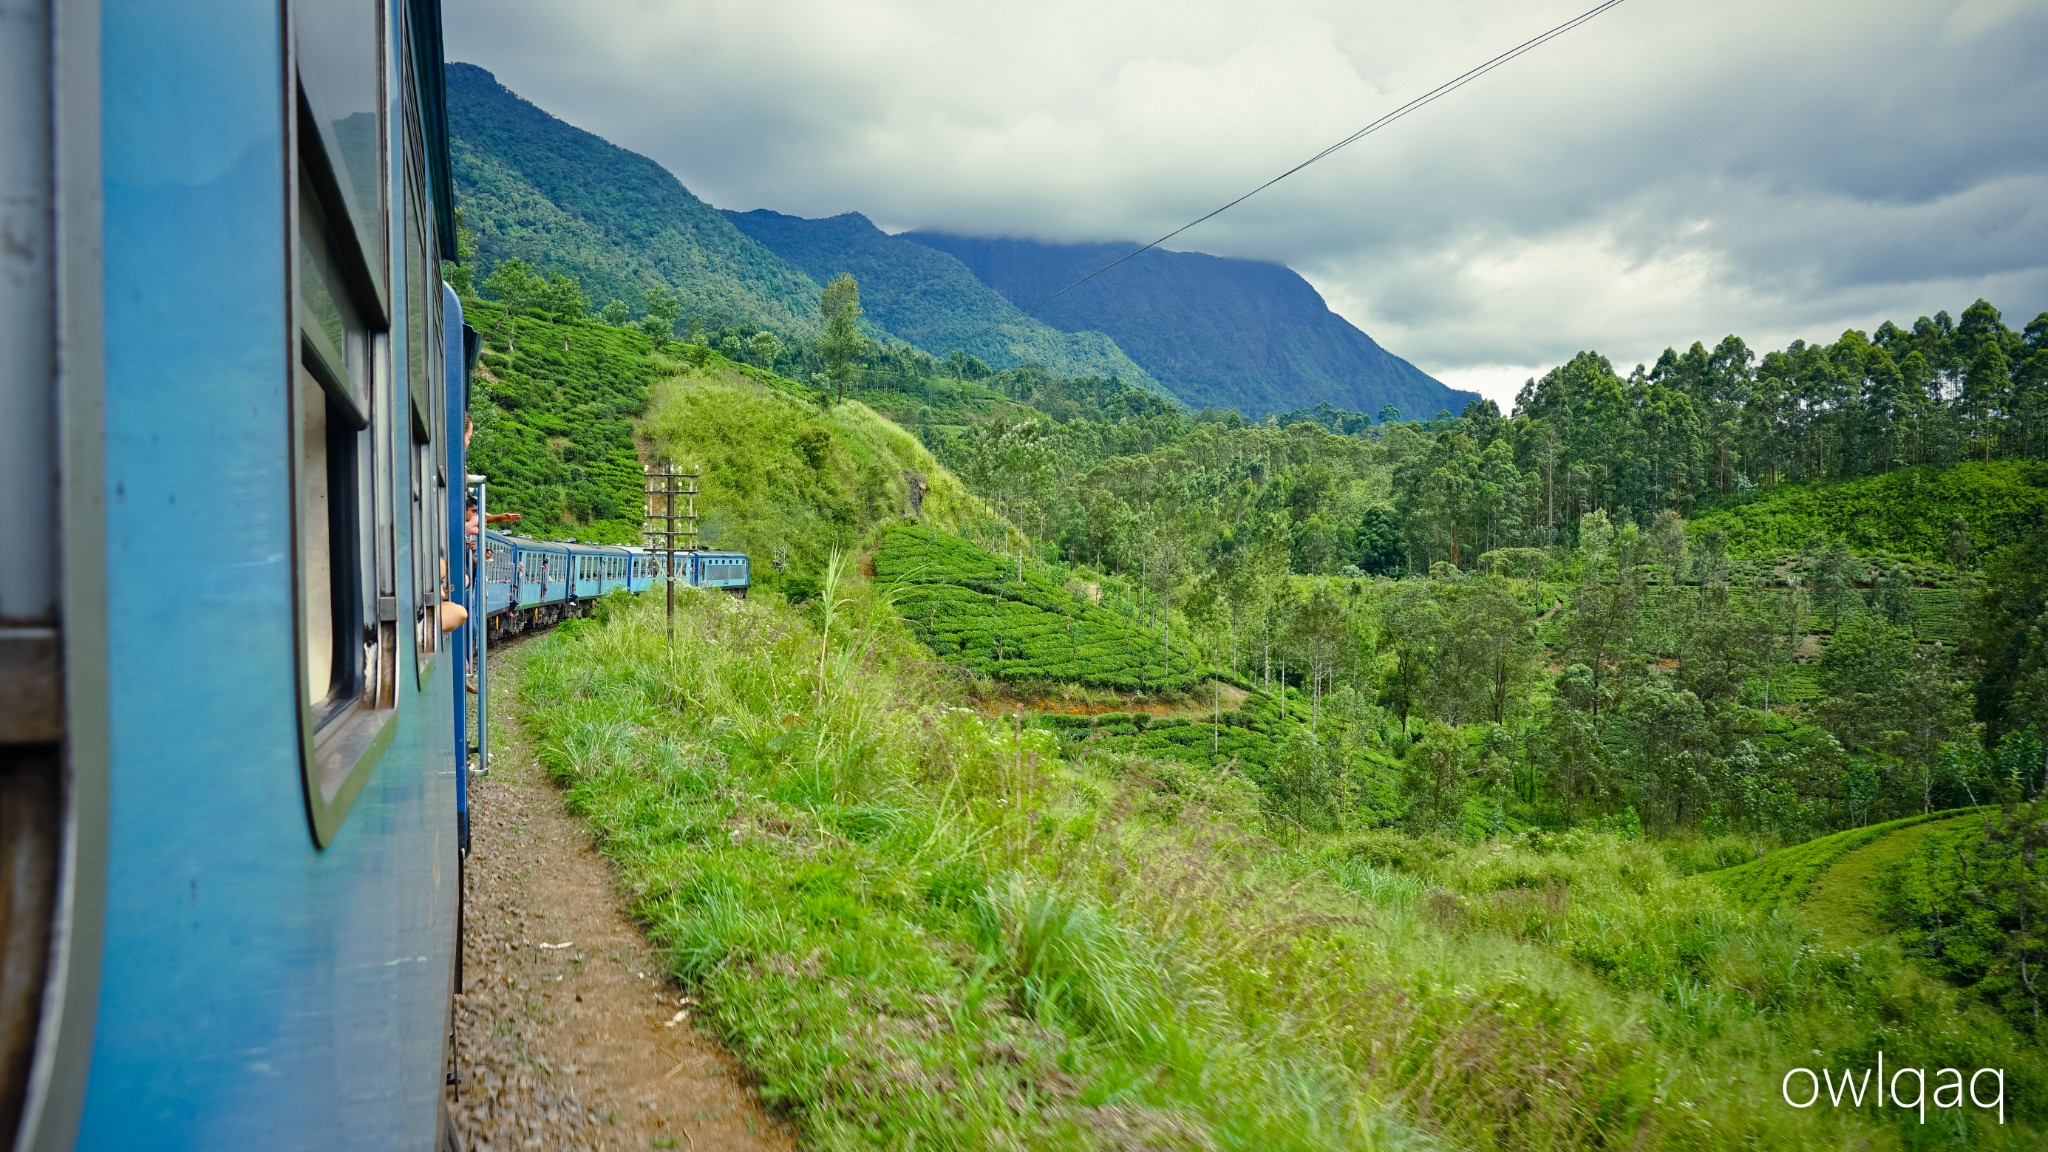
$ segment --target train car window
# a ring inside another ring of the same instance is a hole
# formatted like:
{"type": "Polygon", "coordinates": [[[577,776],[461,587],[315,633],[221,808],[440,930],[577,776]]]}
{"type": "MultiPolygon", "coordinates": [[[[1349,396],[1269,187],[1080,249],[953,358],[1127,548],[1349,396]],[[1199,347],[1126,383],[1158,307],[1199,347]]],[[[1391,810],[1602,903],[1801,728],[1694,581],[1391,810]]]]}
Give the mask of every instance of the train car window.
{"type": "Polygon", "coordinates": [[[301,140],[301,156],[316,165],[339,207],[335,230],[351,263],[358,265],[380,305],[385,295],[385,155],[383,5],[377,0],[321,0],[291,4],[297,85],[312,140],[301,140]]]}
{"type": "Polygon", "coordinates": [[[424,499],[408,439],[400,430],[389,315],[382,23],[381,5],[372,0],[290,4],[289,72],[297,115],[292,119],[292,272],[296,366],[291,382],[296,576],[299,610],[302,762],[310,821],[316,843],[329,843],[394,730],[397,700],[399,605],[397,517],[399,475],[424,499]]]}

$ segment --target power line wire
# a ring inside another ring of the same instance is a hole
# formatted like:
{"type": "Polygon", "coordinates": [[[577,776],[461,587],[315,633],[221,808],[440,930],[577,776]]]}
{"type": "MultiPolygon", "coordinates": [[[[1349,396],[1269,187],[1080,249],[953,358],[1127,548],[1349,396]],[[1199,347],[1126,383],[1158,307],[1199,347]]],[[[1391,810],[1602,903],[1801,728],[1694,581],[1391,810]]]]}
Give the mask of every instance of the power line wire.
{"type": "Polygon", "coordinates": [[[984,327],[963,342],[964,346],[1021,317],[1028,316],[1042,306],[1114,268],[1219,215],[1276,184],[1541,45],[1579,27],[1621,4],[1624,0],[1606,0],[1595,7],[1532,38],[1417,97],[1223,205],[1119,257],[1025,307],[1011,305],[1013,313],[984,327]]]}

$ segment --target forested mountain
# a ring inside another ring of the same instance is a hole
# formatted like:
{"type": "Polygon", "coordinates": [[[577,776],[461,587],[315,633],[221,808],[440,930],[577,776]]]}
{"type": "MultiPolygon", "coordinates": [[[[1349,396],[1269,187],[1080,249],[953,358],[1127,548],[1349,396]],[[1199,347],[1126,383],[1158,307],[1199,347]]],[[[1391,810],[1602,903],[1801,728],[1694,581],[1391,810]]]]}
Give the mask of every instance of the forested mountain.
{"type": "Polygon", "coordinates": [[[802,335],[816,331],[819,285],[749,238],[655,162],[557,119],[504,87],[486,69],[453,63],[447,69],[453,174],[466,225],[474,233],[479,274],[506,259],[518,259],[547,273],[566,274],[596,303],[619,300],[638,313],[644,289],[661,284],[680,297],[682,315],[700,317],[711,325],[754,324],[802,335]]]}
{"type": "Polygon", "coordinates": [[[1109,338],[1094,331],[1064,332],[1027,317],[1011,319],[1014,309],[951,255],[881,231],[859,212],[814,220],[763,210],[724,213],[741,231],[823,284],[842,272],[856,277],[867,316],[894,335],[935,356],[944,357],[958,348],[1000,370],[1033,361],[1063,376],[1114,376],[1137,384],[1158,385],[1109,338]]]}
{"type": "MultiPolygon", "coordinates": [[[[1036,316],[1062,331],[1102,331],[1178,396],[1195,407],[1235,408],[1251,416],[1311,407],[1320,401],[1370,415],[1391,404],[1405,419],[1426,419],[1440,410],[1458,411],[1475,394],[1452,390],[1382,347],[1329,309],[1312,285],[1280,264],[1153,249],[1038,309],[1036,316]]],[[[1028,306],[1136,246],[1126,243],[1057,245],[1022,239],[968,237],[934,232],[910,232],[903,237],[951,254],[1011,302],[1028,306]]]]}
{"type": "Polygon", "coordinates": [[[919,233],[890,237],[857,213],[813,221],[771,212],[720,212],[698,198],[656,162],[561,121],[510,91],[485,69],[456,63],[448,68],[452,165],[479,280],[507,259],[574,282],[593,308],[617,300],[631,317],[646,313],[649,288],[675,294],[675,316],[697,332],[776,332],[785,342],[817,334],[820,284],[843,271],[860,282],[870,335],[889,334],[937,358],[958,350],[999,370],[1033,362],[1060,377],[1113,377],[1165,390],[1194,407],[1233,407],[1253,417],[1326,404],[1374,415],[1390,404],[1409,420],[1460,408],[1472,395],[1448,389],[1331,312],[1308,282],[1281,265],[1155,250],[1064,296],[1037,318],[1009,318],[1005,302],[1032,302],[1125,249],[1122,245],[1056,245],[919,233]]]}

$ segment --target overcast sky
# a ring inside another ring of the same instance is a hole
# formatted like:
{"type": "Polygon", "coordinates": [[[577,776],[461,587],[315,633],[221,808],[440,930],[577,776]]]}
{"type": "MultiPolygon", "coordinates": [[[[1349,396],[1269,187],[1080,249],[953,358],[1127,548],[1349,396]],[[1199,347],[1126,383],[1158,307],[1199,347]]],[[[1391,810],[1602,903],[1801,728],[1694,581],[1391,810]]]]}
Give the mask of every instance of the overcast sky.
{"type": "MultiPolygon", "coordinates": [[[[1759,349],[1992,300],[2017,327],[2048,304],[2048,0],[1628,0],[1618,8],[1175,240],[1172,247],[1281,261],[1303,273],[1342,315],[1437,378],[1508,401],[1521,381],[1584,348],[1605,352],[1624,370],[1664,349],[1737,332],[1759,349]]],[[[1257,0],[1036,0],[1028,4],[951,0],[578,0],[445,0],[449,58],[477,63],[550,112],[661,162],[713,205],[818,216],[857,209],[889,231],[922,228],[1064,240],[1150,239],[1231,198],[1416,95],[1593,4],[1593,0],[1257,0]]]]}

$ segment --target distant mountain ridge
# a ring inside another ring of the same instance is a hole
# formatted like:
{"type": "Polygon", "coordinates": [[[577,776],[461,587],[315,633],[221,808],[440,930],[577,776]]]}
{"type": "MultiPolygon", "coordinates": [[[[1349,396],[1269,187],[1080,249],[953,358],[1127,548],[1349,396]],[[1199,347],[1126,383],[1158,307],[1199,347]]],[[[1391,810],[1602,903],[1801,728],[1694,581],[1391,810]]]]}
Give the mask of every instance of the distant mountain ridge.
{"type": "Polygon", "coordinates": [[[452,170],[465,225],[476,232],[477,258],[484,269],[510,258],[576,278],[595,304],[616,298],[636,306],[645,287],[664,282],[682,298],[684,312],[725,322],[754,324],[807,334],[818,331],[818,284],[743,234],[658,163],[562,121],[508,90],[483,68],[455,62],[447,66],[452,170]]]}
{"type": "Polygon", "coordinates": [[[1478,397],[1443,386],[1329,310],[1314,287],[1283,265],[1155,249],[1062,296],[1032,317],[1017,317],[1012,306],[1032,303],[1132,247],[1124,244],[1057,244],[917,231],[890,236],[857,212],[813,221],[769,211],[722,212],[701,200],[660,164],[564,122],[513,93],[485,69],[457,62],[447,68],[453,175],[465,224],[475,233],[480,273],[508,258],[576,278],[595,305],[614,298],[636,308],[644,289],[661,283],[678,293],[684,315],[808,336],[817,333],[820,284],[843,270],[859,279],[869,326],[942,358],[958,347],[1000,369],[1031,361],[1064,376],[1110,376],[1164,390],[1194,407],[1233,407],[1251,416],[1310,408],[1320,402],[1373,415],[1391,403],[1407,418],[1425,418],[1478,397]]]}
{"type": "Polygon", "coordinates": [[[958,348],[1001,370],[1030,361],[1065,376],[1116,376],[1126,382],[1156,388],[1161,386],[1108,337],[1093,331],[1064,332],[1028,317],[1013,318],[1016,310],[951,255],[883,232],[859,212],[813,220],[760,209],[746,212],[721,210],[740,231],[822,284],[842,272],[853,274],[860,286],[863,307],[869,318],[897,337],[939,358],[958,348]]]}
{"type": "MultiPolygon", "coordinates": [[[[1319,401],[1372,415],[1391,403],[1408,419],[1427,419],[1440,410],[1459,411],[1478,394],[1449,388],[1381,346],[1330,309],[1309,282],[1281,264],[1154,249],[1038,308],[1035,316],[1061,331],[1100,330],[1190,406],[1233,407],[1252,415],[1313,407],[1319,401]]],[[[1055,244],[1023,239],[973,237],[913,230],[901,237],[955,256],[981,280],[1018,306],[1029,306],[1138,245],[1128,243],[1055,244]]]]}

